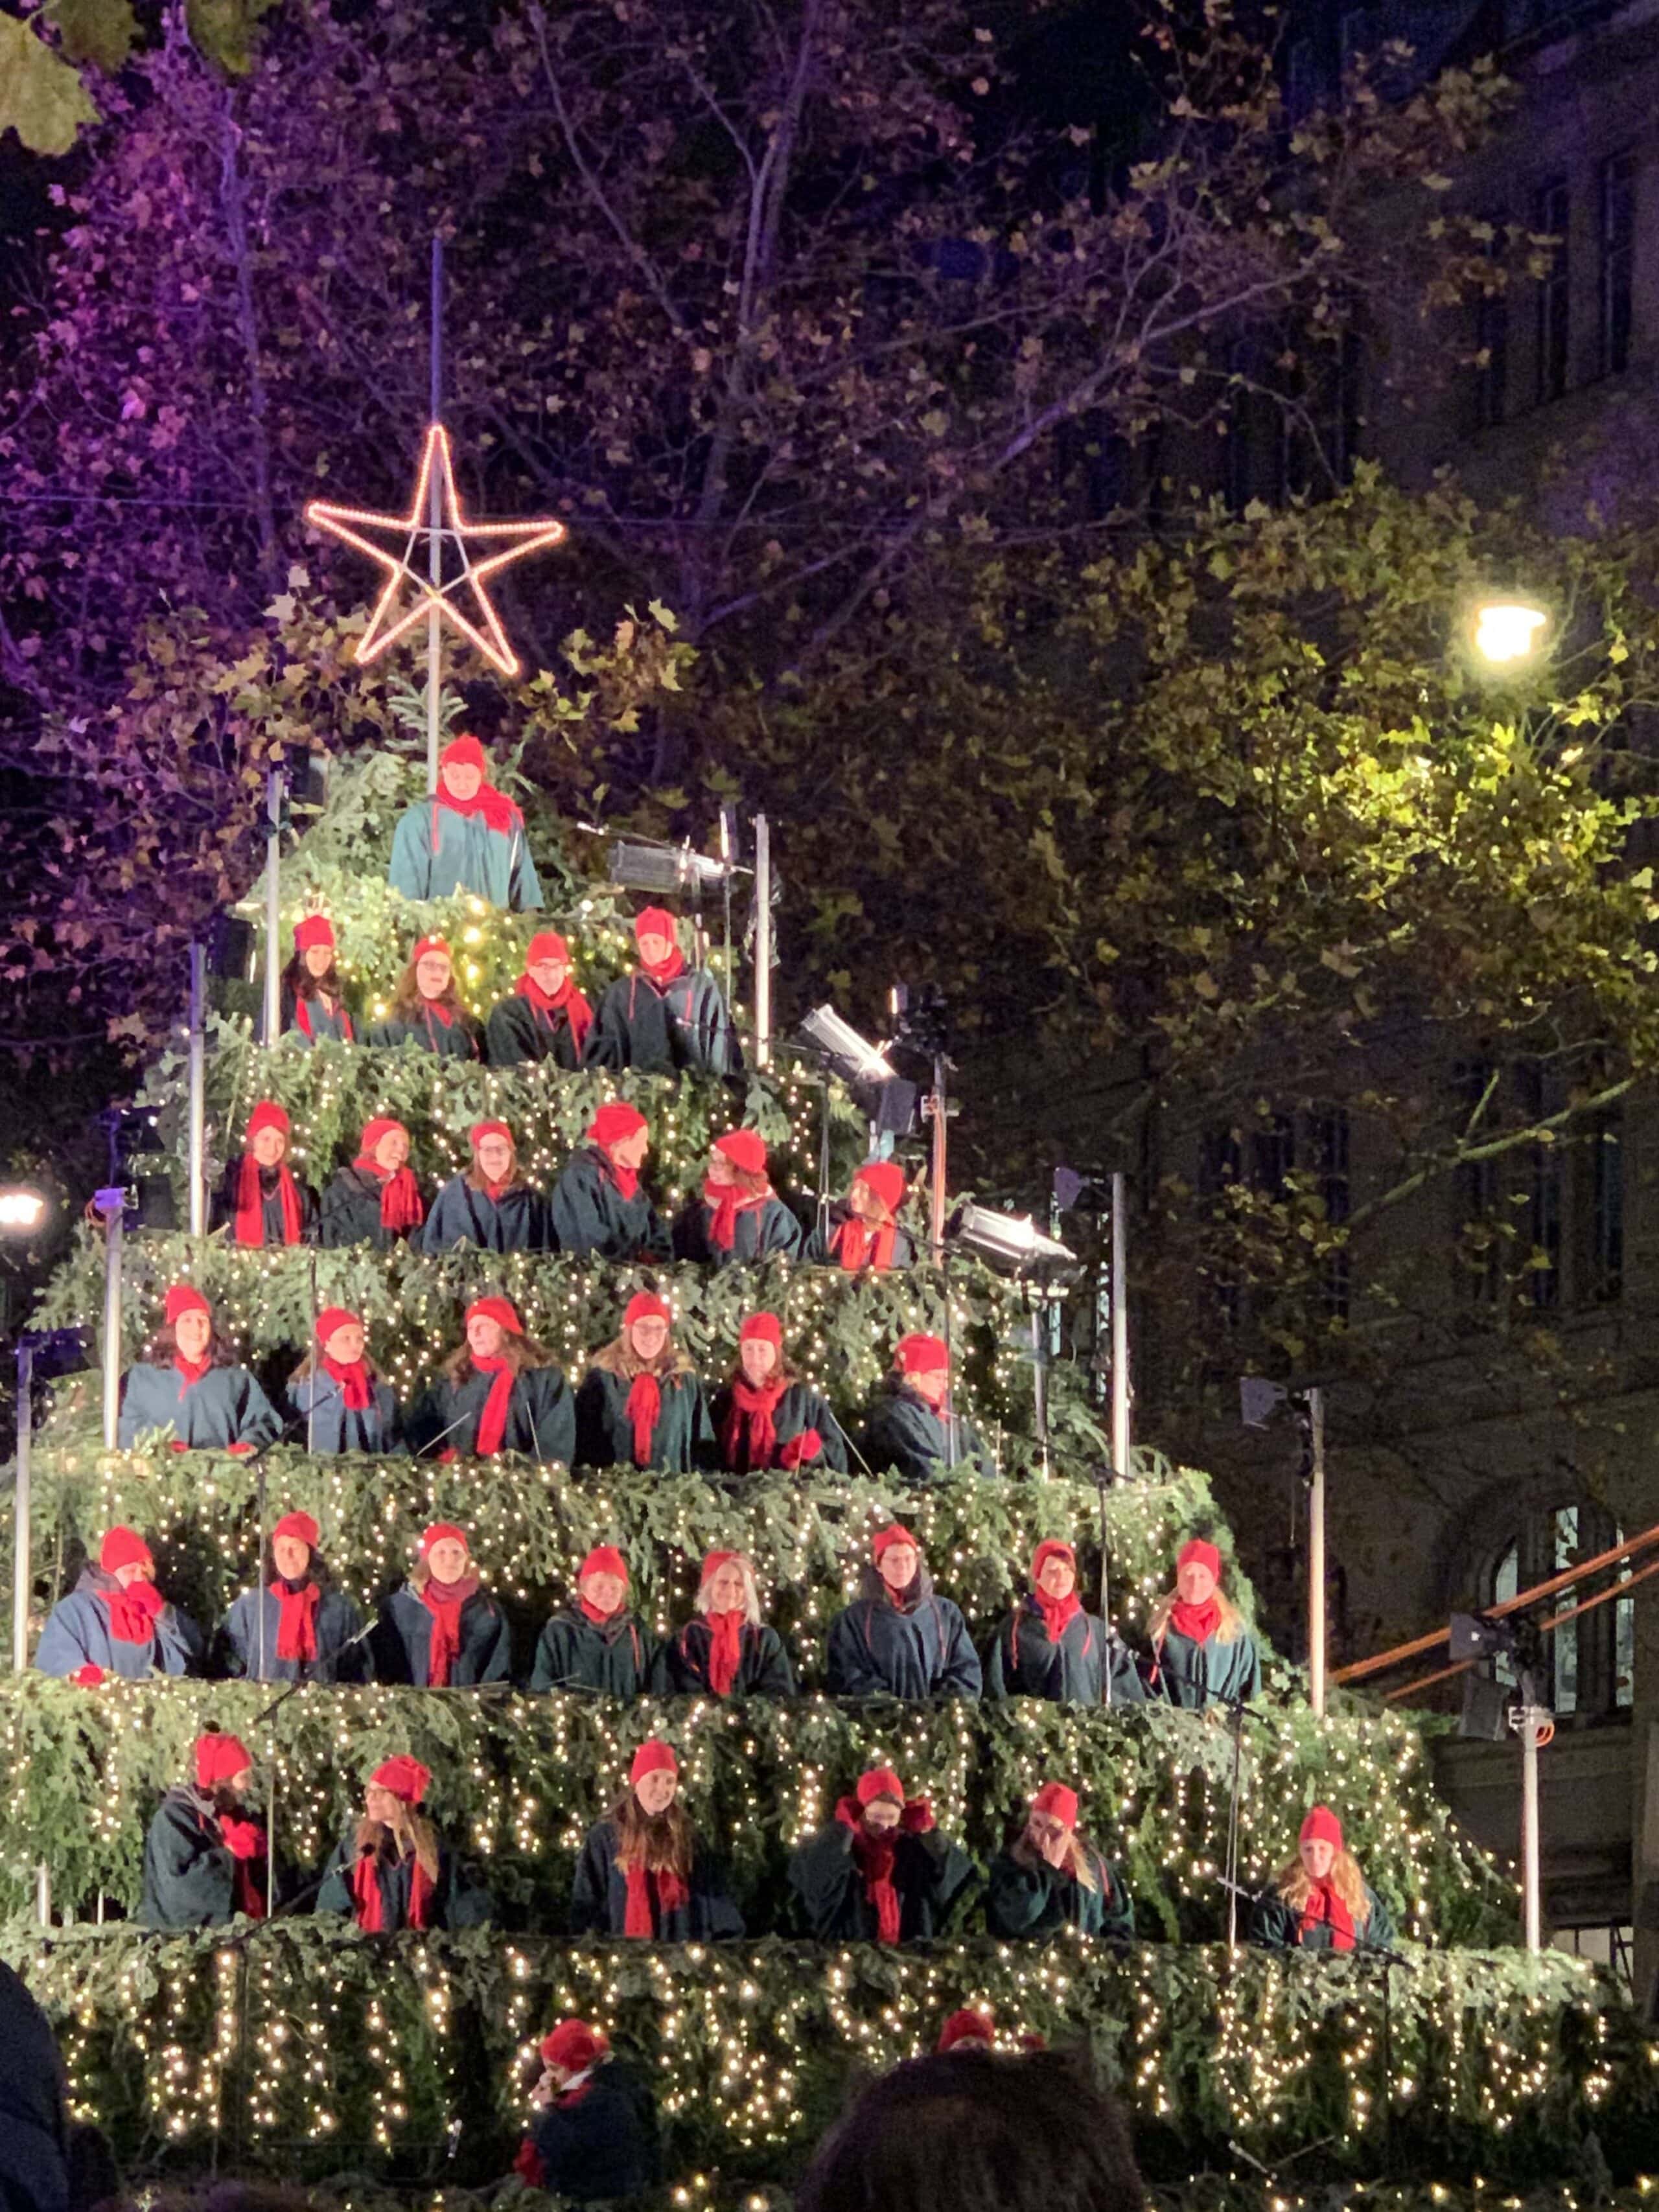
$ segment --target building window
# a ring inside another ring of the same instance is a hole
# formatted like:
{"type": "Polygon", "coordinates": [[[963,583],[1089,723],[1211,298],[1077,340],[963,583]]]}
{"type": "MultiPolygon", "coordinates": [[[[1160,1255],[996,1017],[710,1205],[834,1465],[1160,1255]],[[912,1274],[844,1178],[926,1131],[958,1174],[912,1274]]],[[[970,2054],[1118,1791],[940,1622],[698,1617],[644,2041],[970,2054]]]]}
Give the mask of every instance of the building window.
{"type": "Polygon", "coordinates": [[[1552,266],[1538,286],[1536,347],[1536,398],[1540,404],[1560,398],[1568,390],[1571,326],[1570,204],[1569,188],[1565,179],[1555,179],[1543,186],[1536,195],[1534,210],[1534,233],[1553,239],[1552,266]]]}
{"type": "MultiPolygon", "coordinates": [[[[1625,1595],[1610,1600],[1559,1627],[1544,1640],[1542,1693],[1558,1717],[1595,1720],[1629,1711],[1633,1701],[1634,1598],[1625,1595]]],[[[1603,1508],[1583,1503],[1530,1515],[1499,1554],[1491,1574],[1490,1603],[1496,1605],[1623,1542],[1622,1532],[1603,1508]]],[[[1565,1610],[1595,1591],[1587,1586],[1582,1592],[1569,1589],[1549,1602],[1550,1611],[1565,1610]]],[[[1513,1662],[1501,1658],[1492,1663],[1498,1680],[1512,1687],[1516,1678],[1513,1662]]],[[[1617,1570],[1620,1583],[1631,1579],[1627,1559],[1617,1570]]],[[[1595,1578],[1596,1589],[1605,1587],[1605,1575],[1595,1578]]]]}
{"type": "Polygon", "coordinates": [[[1599,172],[1600,263],[1600,368],[1602,374],[1616,374],[1626,369],[1630,357],[1632,318],[1636,173],[1634,155],[1626,151],[1603,161],[1599,172]]]}

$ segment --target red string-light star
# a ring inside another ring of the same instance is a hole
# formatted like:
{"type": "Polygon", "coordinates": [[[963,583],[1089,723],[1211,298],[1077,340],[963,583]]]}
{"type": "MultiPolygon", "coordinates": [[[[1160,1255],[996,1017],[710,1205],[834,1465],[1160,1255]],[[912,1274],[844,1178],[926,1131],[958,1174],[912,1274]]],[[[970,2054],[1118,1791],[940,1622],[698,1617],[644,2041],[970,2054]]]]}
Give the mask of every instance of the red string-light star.
{"type": "Polygon", "coordinates": [[[386,582],[354,658],[363,665],[374,659],[434,611],[477,647],[506,677],[516,675],[520,668],[485,586],[488,579],[516,561],[565,540],[566,526],[554,519],[495,523],[465,521],[455,485],[448,437],[441,423],[429,427],[410,511],[400,516],[312,501],[306,508],[307,520],[367,556],[386,570],[386,582]],[[474,542],[501,548],[479,561],[471,556],[474,542]],[[434,521],[430,505],[434,469],[437,471],[438,512],[434,521]],[[431,575],[431,548],[435,536],[440,551],[437,577],[431,575]],[[398,606],[406,585],[413,594],[410,603],[398,606]]]}

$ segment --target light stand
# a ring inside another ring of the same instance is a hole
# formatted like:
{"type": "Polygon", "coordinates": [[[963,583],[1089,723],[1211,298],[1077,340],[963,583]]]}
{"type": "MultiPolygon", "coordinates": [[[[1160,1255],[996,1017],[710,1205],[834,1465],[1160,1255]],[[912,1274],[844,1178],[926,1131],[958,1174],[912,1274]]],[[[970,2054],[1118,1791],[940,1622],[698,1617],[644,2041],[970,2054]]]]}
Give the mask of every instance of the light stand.
{"type": "Polygon", "coordinates": [[[266,806],[265,927],[264,994],[264,1042],[267,1048],[276,1046],[281,1033],[280,885],[280,840],[287,781],[281,768],[274,768],[268,773],[266,806]]]}
{"type": "Polygon", "coordinates": [[[1519,1736],[1522,1755],[1520,1827],[1525,1948],[1534,1954],[1542,1948],[1541,1845],[1538,1753],[1553,1741],[1555,1731],[1554,1714],[1540,1702],[1537,1685],[1541,1665],[1540,1633],[1532,1622],[1499,1620],[1491,1616],[1453,1613],[1449,1622],[1449,1647],[1453,1662],[1470,1662],[1503,1655],[1517,1663],[1518,1691],[1505,1711],[1506,1730],[1519,1736]]]}
{"type": "Polygon", "coordinates": [[[188,1217],[191,1237],[201,1237],[206,1227],[204,1024],[205,974],[205,947],[194,939],[189,948],[188,1076],[188,1217]]]}
{"type": "Polygon", "coordinates": [[[22,1330],[16,1340],[17,1407],[14,1520],[13,1667],[20,1674],[27,1666],[27,1624],[32,1586],[31,1559],[33,1385],[37,1375],[43,1380],[72,1370],[84,1362],[87,1346],[84,1330],[75,1328],[47,1331],[22,1330]]]}
{"type": "Polygon", "coordinates": [[[773,884],[769,821],[763,812],[754,817],[755,867],[754,1004],[757,1066],[762,1071],[771,1064],[773,1015],[771,990],[773,949],[772,896],[773,884]]]}
{"type": "Polygon", "coordinates": [[[1303,1443],[1301,1479],[1306,1489],[1308,1513],[1308,1557],[1306,1608],[1310,1705],[1316,1717],[1324,1717],[1327,1705],[1328,1608],[1327,1604],[1325,1404],[1322,1389],[1314,1384],[1298,1391],[1264,1378],[1246,1376],[1240,1380],[1241,1418],[1245,1426],[1267,1429],[1281,1407],[1289,1410],[1303,1443]]]}
{"type": "Polygon", "coordinates": [[[124,1187],[110,1186],[96,1191],[90,1206],[105,1229],[105,1292],[102,1341],[102,1428],[104,1449],[114,1451],[118,1442],[121,1369],[123,1244],[125,1214],[129,1194],[124,1187]]]}

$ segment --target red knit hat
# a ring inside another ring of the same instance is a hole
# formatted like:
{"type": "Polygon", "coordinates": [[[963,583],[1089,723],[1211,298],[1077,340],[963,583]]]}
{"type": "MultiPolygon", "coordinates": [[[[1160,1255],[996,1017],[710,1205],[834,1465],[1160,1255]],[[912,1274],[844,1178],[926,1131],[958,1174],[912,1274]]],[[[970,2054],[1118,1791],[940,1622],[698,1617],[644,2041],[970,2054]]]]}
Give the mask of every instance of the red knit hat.
{"type": "Polygon", "coordinates": [[[457,1524],[444,1522],[431,1524],[424,1529],[420,1539],[418,1549],[421,1556],[425,1558],[438,1542],[447,1540],[458,1542],[470,1553],[470,1545],[466,1531],[457,1524]]]}
{"type": "Polygon", "coordinates": [[[854,1182],[863,1184],[890,1213],[896,1214],[902,1202],[907,1187],[906,1173],[898,1164],[890,1161],[877,1161],[866,1164],[856,1171],[853,1178],[854,1182]]]}
{"type": "Polygon", "coordinates": [[[1035,1584],[1050,1558],[1060,1558],[1076,1571],[1076,1558],[1073,1547],[1064,1540],[1049,1539],[1041,1541],[1033,1554],[1030,1565],[1030,1579],[1035,1584]]]}
{"type": "Polygon", "coordinates": [[[704,1556],[700,1570],[699,1588],[704,1587],[723,1566],[741,1558],[742,1554],[732,1549],[713,1549],[704,1556]]]}
{"type": "Polygon", "coordinates": [[[866,1808],[878,1799],[890,1798],[902,1805],[906,1802],[903,1785],[896,1772],[890,1768],[878,1768],[867,1771],[860,1776],[855,1786],[854,1795],[859,1806],[866,1808]]]}
{"type": "Polygon", "coordinates": [[[275,1101],[263,1100],[257,1103],[250,1114],[246,1128],[246,1140],[250,1143],[256,1134],[265,1128],[275,1128],[285,1137],[291,1135],[290,1120],[284,1109],[275,1101]]]}
{"type": "Polygon", "coordinates": [[[319,914],[313,914],[301,919],[295,927],[294,934],[294,944],[296,951],[302,952],[314,946],[322,945],[333,949],[336,944],[335,933],[330,918],[319,914]]]}
{"type": "Polygon", "coordinates": [[[635,1752],[629,1770],[629,1783],[635,1785],[646,1776],[657,1771],[666,1771],[678,1775],[679,1770],[678,1759],[672,1747],[662,1739],[652,1738],[642,1743],[635,1752]]]}
{"type": "Polygon", "coordinates": [[[360,1316],[349,1310],[337,1305],[323,1309],[318,1315],[315,1328],[316,1341],[325,1348],[329,1340],[339,1328],[348,1326],[362,1326],[360,1316]]]}
{"type": "Polygon", "coordinates": [[[779,1316],[769,1311],[759,1311],[746,1317],[740,1327],[739,1342],[764,1341],[781,1350],[781,1325],[779,1316]]]}
{"type": "Polygon", "coordinates": [[[570,2074],[584,2073],[610,2051],[610,2042],[603,2031],[572,2017],[561,2021],[540,2043],[539,2051],[544,2063],[570,2074]]]}
{"type": "Polygon", "coordinates": [[[135,1530],[126,1525],[117,1525],[107,1531],[101,1542],[99,1558],[100,1570],[107,1574],[114,1574],[125,1567],[142,1565],[154,1571],[155,1562],[150,1548],[135,1530]]]}
{"type": "Polygon", "coordinates": [[[634,927],[636,941],[647,935],[655,935],[665,938],[672,943],[677,943],[677,928],[675,918],[667,909],[659,907],[647,907],[635,918],[634,927]]]}
{"type": "Polygon", "coordinates": [[[271,1531],[272,1541],[280,1537],[293,1538],[313,1550],[319,1546],[320,1532],[317,1521],[309,1514],[296,1510],[283,1516],[276,1522],[271,1531]]]}
{"type": "Polygon", "coordinates": [[[379,1144],[386,1135],[394,1132],[400,1133],[407,1139],[409,1135],[406,1127],[395,1118],[386,1116],[376,1116],[365,1124],[360,1139],[359,1156],[371,1156],[379,1144]]]}
{"type": "Polygon", "coordinates": [[[1068,1830],[1075,1831],[1079,1815],[1079,1799],[1076,1792],[1067,1785],[1050,1782],[1043,1784],[1031,1801],[1033,1811],[1047,1814],[1059,1820],[1068,1830]]]}
{"type": "Polygon", "coordinates": [[[1322,1804],[1316,1804],[1309,1812],[1301,1826],[1298,1841],[1304,1844],[1315,1840],[1328,1841],[1337,1851],[1345,1849],[1344,1832],[1340,1821],[1330,1809],[1322,1804]]]}
{"type": "Polygon", "coordinates": [[[496,1322],[499,1327],[511,1334],[520,1335],[524,1333],[522,1322],[511,1302],[504,1297],[491,1296],[474,1300],[465,1311],[464,1327],[476,1317],[488,1318],[496,1322]]]}
{"type": "Polygon", "coordinates": [[[907,1375],[933,1372],[949,1369],[951,1364],[949,1349],[942,1339],[930,1334],[911,1334],[900,1340],[895,1349],[894,1364],[897,1371],[907,1375]]]}
{"type": "Polygon", "coordinates": [[[235,1735],[210,1731],[198,1737],[194,1747],[193,1763],[197,1788],[206,1790],[252,1767],[253,1756],[235,1735]]]}
{"type": "Polygon", "coordinates": [[[919,1540],[907,1528],[895,1522],[878,1532],[872,1540],[872,1554],[875,1564],[878,1566],[884,1552],[895,1544],[908,1545],[921,1553],[919,1540]]]}
{"type": "Polygon", "coordinates": [[[592,1573],[605,1573],[617,1576],[626,1585],[630,1578],[626,1560],[618,1548],[609,1546],[599,1546],[592,1549],[581,1563],[576,1578],[578,1584],[592,1573]]]}
{"type": "Polygon", "coordinates": [[[1206,1567],[1218,1582],[1221,1575],[1221,1559],[1218,1547],[1206,1540],[1194,1537],[1184,1545],[1178,1555],[1176,1564],[1177,1571],[1189,1565],[1197,1565],[1206,1567]]]}
{"type": "Polygon", "coordinates": [[[564,936],[554,932],[541,932],[533,936],[526,951],[524,963],[526,970],[545,961],[568,966],[569,960],[568,948],[564,936]]]}
{"type": "Polygon", "coordinates": [[[453,955],[446,939],[437,936],[425,936],[416,942],[410,955],[411,966],[427,954],[438,953],[453,961],[453,955]]]}
{"type": "Polygon", "coordinates": [[[211,1309],[207,1299],[199,1290],[188,1284],[175,1284],[167,1290],[165,1303],[165,1321],[169,1325],[174,1324],[185,1312],[200,1311],[211,1318],[211,1309]]]}
{"type": "Polygon", "coordinates": [[[963,2042],[977,2039],[994,2046],[995,2035],[994,2024],[988,2014],[964,2008],[954,2013],[945,2021],[940,2033],[937,2047],[938,2055],[942,2055],[963,2042]]]}
{"type": "Polygon", "coordinates": [[[453,766],[477,768],[482,774],[487,770],[487,763],[480,740],[472,733],[460,733],[441,750],[439,763],[441,771],[453,766]]]}
{"type": "Polygon", "coordinates": [[[713,1150],[720,1153],[741,1172],[752,1176],[764,1174],[767,1168],[767,1151],[764,1140],[757,1131],[740,1129],[723,1135],[714,1140],[713,1150]]]}
{"type": "Polygon", "coordinates": [[[497,1120],[478,1121],[470,1127],[468,1141],[475,1151],[484,1139],[490,1136],[499,1137],[511,1146],[515,1143],[509,1125],[497,1120]]]}
{"type": "Polygon", "coordinates": [[[431,1771],[417,1759],[407,1754],[398,1754],[382,1763],[369,1778],[370,1783],[385,1789],[405,1803],[414,1807],[421,1803],[431,1778],[431,1771]]]}
{"type": "Polygon", "coordinates": [[[665,1302],[655,1294],[648,1291],[640,1291],[631,1298],[623,1316],[623,1328],[630,1328],[641,1320],[657,1318],[672,1326],[674,1316],[665,1302]]]}
{"type": "Polygon", "coordinates": [[[631,1103],[619,1099],[607,1102],[597,1110],[586,1133],[588,1141],[602,1149],[627,1140],[648,1127],[644,1117],[631,1103]]]}

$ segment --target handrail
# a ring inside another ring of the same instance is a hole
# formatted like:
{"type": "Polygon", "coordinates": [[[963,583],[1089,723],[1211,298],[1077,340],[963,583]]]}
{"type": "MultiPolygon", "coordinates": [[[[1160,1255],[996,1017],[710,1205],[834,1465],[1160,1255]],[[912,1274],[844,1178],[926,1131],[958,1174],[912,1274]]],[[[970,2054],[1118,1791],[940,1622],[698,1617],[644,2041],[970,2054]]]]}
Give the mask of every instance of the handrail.
{"type": "MultiPolygon", "coordinates": [[[[1610,1584],[1607,1589],[1539,1624],[1539,1634],[1547,1634],[1581,1614],[1612,1599],[1623,1596],[1647,1577],[1659,1571],[1659,1559],[1656,1559],[1625,1579],[1610,1584]]],[[[1465,1673],[1480,1662],[1480,1658],[1468,1658],[1384,1694],[1384,1702],[1400,1702],[1414,1692],[1465,1673]]]]}

